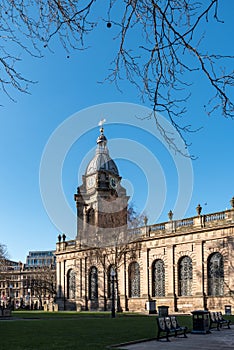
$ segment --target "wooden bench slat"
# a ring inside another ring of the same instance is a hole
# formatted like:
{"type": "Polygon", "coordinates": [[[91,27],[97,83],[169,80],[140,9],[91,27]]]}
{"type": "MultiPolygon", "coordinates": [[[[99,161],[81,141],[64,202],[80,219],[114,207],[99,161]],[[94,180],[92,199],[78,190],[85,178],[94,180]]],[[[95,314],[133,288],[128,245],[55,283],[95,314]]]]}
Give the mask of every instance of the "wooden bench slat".
{"type": "Polygon", "coordinates": [[[230,329],[230,325],[231,321],[223,318],[222,312],[210,312],[210,329],[211,329],[213,324],[216,324],[218,332],[219,330],[220,332],[220,327],[221,329],[223,325],[227,325],[228,329],[230,329]]]}
{"type": "Polygon", "coordinates": [[[169,335],[175,334],[174,335],[176,338],[179,333],[180,333],[184,335],[185,338],[187,338],[186,331],[187,331],[187,327],[184,327],[180,326],[177,320],[176,316],[167,316],[165,317],[158,317],[157,320],[158,329],[157,340],[161,339],[160,338],[160,334],[162,333],[166,333],[166,340],[169,341],[169,335]]]}

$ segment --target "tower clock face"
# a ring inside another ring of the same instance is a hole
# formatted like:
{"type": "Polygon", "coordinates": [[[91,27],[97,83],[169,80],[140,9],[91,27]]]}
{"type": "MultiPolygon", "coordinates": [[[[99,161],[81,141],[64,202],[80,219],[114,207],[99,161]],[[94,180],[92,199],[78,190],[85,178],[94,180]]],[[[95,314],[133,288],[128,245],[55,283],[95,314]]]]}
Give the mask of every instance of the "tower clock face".
{"type": "Polygon", "coordinates": [[[94,187],[95,183],[95,176],[90,176],[89,178],[88,176],[87,183],[87,188],[91,188],[94,187]]]}
{"type": "Polygon", "coordinates": [[[110,186],[114,189],[116,189],[117,185],[117,181],[116,178],[112,177],[110,177],[109,182],[110,182],[110,186]]]}

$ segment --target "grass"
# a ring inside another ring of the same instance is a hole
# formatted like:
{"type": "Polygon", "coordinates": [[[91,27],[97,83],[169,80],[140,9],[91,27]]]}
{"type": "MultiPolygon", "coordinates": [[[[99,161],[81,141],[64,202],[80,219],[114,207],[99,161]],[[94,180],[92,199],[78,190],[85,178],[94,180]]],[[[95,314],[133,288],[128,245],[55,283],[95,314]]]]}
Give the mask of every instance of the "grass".
{"type": "MultiPolygon", "coordinates": [[[[42,312],[14,312],[11,319],[4,321],[0,321],[1,332],[0,349],[17,350],[49,350],[47,349],[66,350],[80,349],[85,350],[104,350],[108,345],[147,338],[154,338],[156,335],[156,325],[155,316],[148,316],[132,314],[119,314],[115,319],[111,319],[109,313],[95,313],[60,312],[56,313],[42,312]]],[[[190,330],[192,325],[192,320],[191,316],[177,316],[181,325],[186,325],[190,330]]],[[[234,322],[234,315],[232,319],[234,322]]]]}

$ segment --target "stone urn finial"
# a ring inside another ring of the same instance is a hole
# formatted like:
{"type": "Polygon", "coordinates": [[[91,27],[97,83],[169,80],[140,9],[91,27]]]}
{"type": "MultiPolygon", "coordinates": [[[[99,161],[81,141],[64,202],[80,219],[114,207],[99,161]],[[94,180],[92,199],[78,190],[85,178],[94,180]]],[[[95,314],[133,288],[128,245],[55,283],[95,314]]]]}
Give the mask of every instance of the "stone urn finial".
{"type": "Polygon", "coordinates": [[[61,234],[59,234],[58,237],[58,241],[60,244],[61,241],[61,237],[62,239],[61,234]]]}
{"type": "Polygon", "coordinates": [[[64,243],[66,239],[66,235],[63,233],[62,237],[63,241],[64,243]]]}
{"type": "Polygon", "coordinates": [[[197,205],[196,209],[198,216],[200,216],[202,211],[202,208],[200,204],[198,204],[198,207],[197,205]]]}
{"type": "Polygon", "coordinates": [[[171,209],[168,213],[168,217],[171,222],[173,218],[173,213],[171,209]]]}
{"type": "Polygon", "coordinates": [[[230,201],[230,203],[233,210],[234,208],[234,197],[233,196],[231,200],[230,201]]]}

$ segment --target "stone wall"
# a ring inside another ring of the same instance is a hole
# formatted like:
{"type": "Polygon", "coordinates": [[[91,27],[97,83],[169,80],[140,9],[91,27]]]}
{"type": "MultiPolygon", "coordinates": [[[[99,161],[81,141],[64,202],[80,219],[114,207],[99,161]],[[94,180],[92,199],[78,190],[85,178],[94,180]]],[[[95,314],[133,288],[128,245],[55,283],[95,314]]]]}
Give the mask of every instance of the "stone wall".
{"type": "MultiPolygon", "coordinates": [[[[168,305],[170,313],[177,312],[190,312],[196,309],[224,310],[225,305],[231,305],[234,310],[234,269],[233,265],[234,257],[234,209],[223,212],[176,221],[144,227],[136,230],[136,241],[133,245],[125,244],[126,250],[112,257],[113,261],[121,255],[117,265],[118,275],[118,290],[122,310],[137,311],[145,311],[145,303],[150,299],[156,300],[156,306],[168,305]],[[224,289],[223,296],[217,297],[208,296],[208,284],[207,273],[209,256],[216,252],[222,254],[224,266],[224,289]],[[178,268],[179,263],[184,256],[192,260],[192,271],[191,294],[187,296],[180,296],[178,268]],[[152,264],[159,259],[163,261],[165,269],[165,297],[154,297],[152,287],[152,264]],[[140,296],[131,298],[129,288],[129,267],[132,262],[138,262],[140,271],[140,296]]],[[[57,243],[57,280],[60,286],[60,298],[67,295],[67,284],[66,277],[69,269],[74,269],[76,273],[76,303],[79,298],[82,309],[92,309],[103,310],[107,309],[110,302],[107,297],[107,269],[112,256],[107,256],[105,262],[103,258],[107,251],[101,250],[101,258],[97,256],[91,248],[81,246],[78,241],[57,243]],[[88,274],[91,266],[96,266],[98,271],[98,288],[99,302],[95,304],[90,302],[88,291],[89,285],[88,274]]]]}

